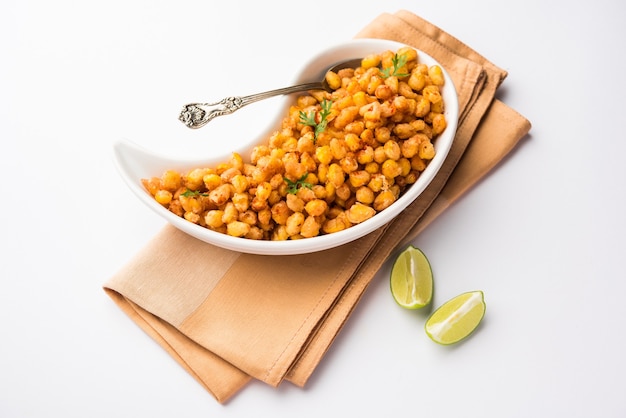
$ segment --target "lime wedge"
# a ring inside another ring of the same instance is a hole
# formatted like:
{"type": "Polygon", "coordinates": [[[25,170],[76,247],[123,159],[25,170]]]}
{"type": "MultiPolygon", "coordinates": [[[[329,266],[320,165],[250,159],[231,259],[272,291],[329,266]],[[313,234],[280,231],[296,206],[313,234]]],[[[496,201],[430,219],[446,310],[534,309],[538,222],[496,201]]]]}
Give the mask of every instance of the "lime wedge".
{"type": "Polygon", "coordinates": [[[455,343],[462,340],[470,335],[480,323],[485,314],[486,306],[484,300],[484,296],[482,291],[472,291],[457,296],[446,302],[433,312],[426,322],[425,326],[425,330],[428,336],[437,343],[447,345],[455,343]]]}
{"type": "Polygon", "coordinates": [[[390,286],[393,297],[397,304],[407,309],[418,309],[423,307],[430,303],[433,292],[433,277],[430,263],[422,251],[410,245],[398,255],[392,267],[390,278],[390,286]]]}

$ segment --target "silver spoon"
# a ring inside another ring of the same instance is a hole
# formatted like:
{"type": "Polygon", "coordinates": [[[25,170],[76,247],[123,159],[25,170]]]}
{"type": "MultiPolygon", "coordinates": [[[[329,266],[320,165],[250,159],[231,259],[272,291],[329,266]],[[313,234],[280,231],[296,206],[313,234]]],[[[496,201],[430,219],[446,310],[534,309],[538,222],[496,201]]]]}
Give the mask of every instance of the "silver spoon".
{"type": "MultiPolygon", "coordinates": [[[[191,103],[184,106],[179,116],[179,120],[185,124],[189,128],[196,129],[205,125],[216,117],[233,113],[237,110],[251,103],[278,95],[284,95],[296,92],[308,90],[322,90],[331,91],[324,77],[322,81],[301,84],[289,87],[264,92],[247,96],[231,97],[225,98],[218,102],[210,103],[191,103]]],[[[329,71],[337,72],[341,69],[348,68],[355,68],[360,66],[361,58],[357,58],[341,62],[329,68],[329,71]]]]}

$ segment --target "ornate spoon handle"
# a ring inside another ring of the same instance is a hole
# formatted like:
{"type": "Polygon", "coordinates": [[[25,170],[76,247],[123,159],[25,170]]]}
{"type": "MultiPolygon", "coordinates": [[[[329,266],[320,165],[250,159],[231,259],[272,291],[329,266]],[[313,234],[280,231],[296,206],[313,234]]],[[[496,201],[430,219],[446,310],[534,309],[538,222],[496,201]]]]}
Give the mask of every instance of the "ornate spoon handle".
{"type": "Polygon", "coordinates": [[[251,103],[278,95],[282,95],[307,90],[324,90],[324,85],[320,82],[313,82],[269,91],[248,96],[232,97],[228,97],[214,103],[191,103],[184,106],[179,116],[179,120],[184,123],[187,127],[194,129],[200,128],[216,117],[233,113],[237,110],[251,103]]]}

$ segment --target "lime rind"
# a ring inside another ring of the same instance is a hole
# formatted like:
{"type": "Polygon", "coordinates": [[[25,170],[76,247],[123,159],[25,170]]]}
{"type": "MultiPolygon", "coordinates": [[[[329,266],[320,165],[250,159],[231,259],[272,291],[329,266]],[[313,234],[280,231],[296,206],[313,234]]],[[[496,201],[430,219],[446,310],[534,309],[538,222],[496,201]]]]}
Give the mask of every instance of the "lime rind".
{"type": "Polygon", "coordinates": [[[484,300],[484,295],[482,291],[471,291],[459,295],[451,299],[446,302],[433,312],[427,320],[425,326],[425,330],[428,336],[434,341],[443,345],[448,345],[456,343],[465,339],[471,335],[482,321],[486,310],[486,306],[484,300]]]}

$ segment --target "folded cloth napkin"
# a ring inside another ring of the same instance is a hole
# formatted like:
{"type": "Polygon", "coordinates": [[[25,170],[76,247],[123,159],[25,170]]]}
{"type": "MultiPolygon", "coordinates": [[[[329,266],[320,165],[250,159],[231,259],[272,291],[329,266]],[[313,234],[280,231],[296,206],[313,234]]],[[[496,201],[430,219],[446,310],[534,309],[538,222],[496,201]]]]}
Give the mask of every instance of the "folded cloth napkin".
{"type": "Polygon", "coordinates": [[[104,290],[135,322],[168,352],[220,402],[224,403],[254,378],[273,386],[287,380],[299,386],[304,386],[378,270],[393,252],[408,243],[443,211],[500,162],[530,130],[530,122],[494,97],[496,90],[506,76],[505,72],[444,31],[408,11],[400,11],[394,14],[382,14],[358,33],[357,37],[383,38],[402,42],[430,54],[448,70],[457,88],[461,111],[457,133],[451,150],[440,172],[419,198],[398,217],[384,227],[354,242],[332,249],[304,255],[282,256],[264,256],[238,253],[206,244],[167,225],[124,267],[104,284],[104,290]]]}

